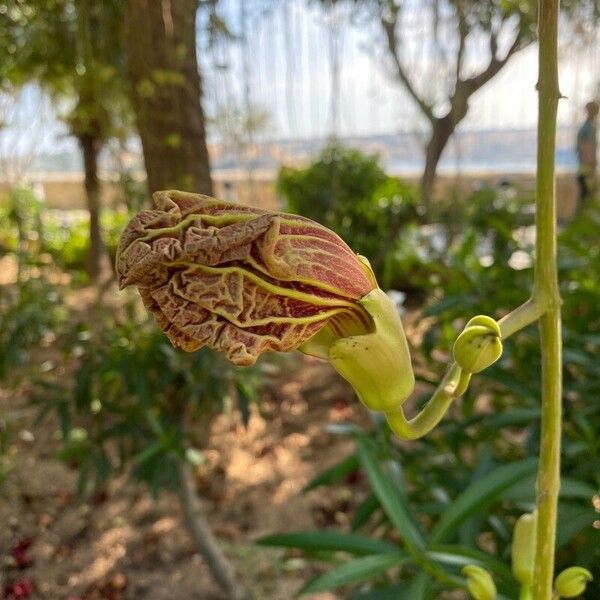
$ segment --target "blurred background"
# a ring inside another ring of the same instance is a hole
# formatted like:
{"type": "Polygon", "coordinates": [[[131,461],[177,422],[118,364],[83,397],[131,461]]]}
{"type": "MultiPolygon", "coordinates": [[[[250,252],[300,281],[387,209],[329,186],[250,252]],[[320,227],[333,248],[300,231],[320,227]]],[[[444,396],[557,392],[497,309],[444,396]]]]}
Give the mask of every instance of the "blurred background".
{"type": "MultiPolygon", "coordinates": [[[[503,598],[517,597],[510,573],[510,539],[516,517],[533,507],[539,429],[539,338],[534,326],[510,338],[501,361],[480,376],[433,434],[417,442],[397,443],[326,364],[297,355],[264,356],[255,368],[237,369],[207,351],[188,354],[173,350],[132,293],[116,291],[112,265],[120,232],[134,212],[151,206],[151,191],[178,188],[261,207],[304,214],[337,231],[354,250],[370,258],[382,287],[390,291],[402,311],[418,381],[409,411],[429,396],[445,370],[456,334],[473,314],[503,315],[526,299],[531,289],[537,108],[536,2],[532,0],[0,0],[0,599],[258,598],[288,600],[299,591],[318,599],[467,598],[455,581],[462,565],[479,561],[493,573],[503,598]],[[425,537],[435,569],[426,576],[398,550],[417,529],[425,537]]],[[[561,99],[556,153],[565,356],[565,433],[557,567],[580,564],[596,574],[584,597],[600,598],[600,309],[600,211],[595,187],[596,131],[593,102],[600,100],[600,8],[594,0],[563,0],[559,41],[561,99]]]]}

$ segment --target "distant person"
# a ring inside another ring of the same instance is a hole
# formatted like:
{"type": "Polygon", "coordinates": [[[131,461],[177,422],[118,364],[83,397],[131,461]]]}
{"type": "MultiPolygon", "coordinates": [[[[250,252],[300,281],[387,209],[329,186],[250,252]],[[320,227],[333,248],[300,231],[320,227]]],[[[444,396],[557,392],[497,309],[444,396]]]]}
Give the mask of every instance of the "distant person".
{"type": "Polygon", "coordinates": [[[595,191],[595,184],[597,161],[597,135],[596,122],[599,110],[599,104],[593,101],[586,104],[585,108],[587,116],[585,121],[578,130],[577,139],[577,148],[578,164],[577,179],[579,187],[579,206],[580,208],[588,202],[592,197],[595,191]]]}

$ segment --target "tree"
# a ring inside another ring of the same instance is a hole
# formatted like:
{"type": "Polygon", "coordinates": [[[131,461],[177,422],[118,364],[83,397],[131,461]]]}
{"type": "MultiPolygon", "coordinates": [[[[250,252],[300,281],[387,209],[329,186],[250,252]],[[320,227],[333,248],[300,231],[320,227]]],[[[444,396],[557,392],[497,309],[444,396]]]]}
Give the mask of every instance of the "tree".
{"type": "Polygon", "coordinates": [[[213,195],[205,130],[205,118],[201,102],[201,79],[196,56],[196,14],[199,0],[127,0],[125,7],[126,47],[129,71],[132,85],[132,97],[143,150],[150,191],[175,188],[213,195]]]}
{"type": "MultiPolygon", "coordinates": [[[[384,57],[393,77],[404,89],[429,126],[429,133],[425,148],[425,165],[421,180],[422,199],[427,210],[431,201],[438,164],[448,142],[458,126],[468,113],[471,97],[498,74],[515,54],[535,41],[537,0],[418,0],[411,2],[404,0],[348,0],[360,14],[366,14],[377,23],[383,35],[384,57]]],[[[563,0],[562,5],[563,12],[574,20],[591,23],[599,18],[596,0],[563,0]]],[[[321,0],[323,4],[330,6],[341,0],[321,0]]]]}
{"type": "Polygon", "coordinates": [[[77,139],[83,158],[87,206],[90,217],[90,245],[88,259],[88,270],[92,281],[99,275],[103,262],[108,262],[106,250],[102,240],[100,224],[100,190],[98,172],[98,157],[103,145],[118,131],[128,127],[128,93],[123,67],[121,3],[117,0],[107,0],[100,3],[89,0],[10,0],[2,6],[6,9],[0,27],[0,84],[17,86],[34,81],[49,93],[73,136],[77,139]]]}
{"type": "Polygon", "coordinates": [[[378,16],[385,38],[387,53],[391,61],[395,79],[403,86],[429,124],[430,131],[425,150],[425,165],[421,181],[422,196],[426,209],[431,201],[437,168],[444,149],[459,124],[467,115],[471,97],[502,70],[510,58],[533,41],[534,3],[529,1],[517,3],[509,2],[458,0],[437,0],[426,3],[431,19],[434,61],[437,77],[432,73],[411,73],[405,54],[406,22],[403,18],[403,2],[394,0],[378,1],[379,12],[378,16]],[[485,59],[474,67],[469,55],[477,41],[487,46],[485,59]],[[443,84],[436,90],[431,88],[432,77],[443,84]]]}

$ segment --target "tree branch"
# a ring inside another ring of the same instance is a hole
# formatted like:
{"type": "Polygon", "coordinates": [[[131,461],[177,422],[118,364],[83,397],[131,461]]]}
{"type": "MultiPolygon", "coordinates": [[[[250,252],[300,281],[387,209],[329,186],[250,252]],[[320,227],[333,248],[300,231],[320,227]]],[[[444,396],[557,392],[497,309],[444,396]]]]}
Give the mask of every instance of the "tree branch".
{"type": "Polygon", "coordinates": [[[181,508],[190,534],[197,549],[206,563],[214,579],[228,595],[231,600],[248,600],[250,596],[248,592],[237,578],[229,561],[221,549],[211,530],[209,524],[204,516],[196,490],[193,474],[189,465],[182,458],[178,463],[178,467],[180,483],[178,490],[181,508]]]}
{"type": "Polygon", "coordinates": [[[520,30],[516,36],[512,44],[503,58],[498,58],[496,54],[497,48],[497,36],[493,32],[490,37],[490,43],[491,59],[484,71],[470,78],[457,82],[457,88],[459,84],[464,87],[469,96],[478,90],[495,76],[506,64],[513,54],[522,48],[523,37],[520,30]]]}
{"type": "Polygon", "coordinates": [[[456,5],[458,16],[459,45],[457,53],[455,76],[456,82],[460,81],[460,77],[466,44],[466,39],[468,35],[469,31],[462,6],[462,2],[460,0],[456,5]]]}
{"type": "Polygon", "coordinates": [[[406,72],[403,66],[398,53],[396,33],[397,15],[397,11],[393,11],[393,16],[386,18],[382,16],[381,23],[386,35],[388,48],[395,65],[398,77],[411,97],[417,104],[425,116],[432,122],[435,118],[432,107],[418,94],[406,72]]]}

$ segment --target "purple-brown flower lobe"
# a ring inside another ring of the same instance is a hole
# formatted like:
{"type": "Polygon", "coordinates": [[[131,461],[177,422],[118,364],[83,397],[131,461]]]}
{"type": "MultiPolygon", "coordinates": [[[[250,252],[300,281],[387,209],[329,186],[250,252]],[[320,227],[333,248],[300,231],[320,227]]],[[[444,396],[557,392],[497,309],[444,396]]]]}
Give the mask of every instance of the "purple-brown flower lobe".
{"type": "Polygon", "coordinates": [[[204,196],[174,191],[154,193],[155,209],[142,211],[131,220],[122,234],[117,253],[117,272],[120,288],[136,284],[144,303],[174,345],[188,351],[194,351],[205,345],[222,352],[235,364],[251,364],[265,350],[289,351],[303,344],[327,324],[335,329],[354,325],[356,330],[369,328],[369,317],[355,302],[374,289],[374,284],[355,254],[335,233],[307,218],[220,201],[204,196]]]}

